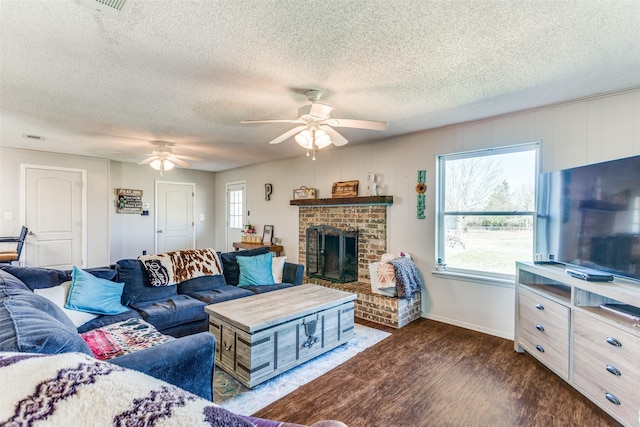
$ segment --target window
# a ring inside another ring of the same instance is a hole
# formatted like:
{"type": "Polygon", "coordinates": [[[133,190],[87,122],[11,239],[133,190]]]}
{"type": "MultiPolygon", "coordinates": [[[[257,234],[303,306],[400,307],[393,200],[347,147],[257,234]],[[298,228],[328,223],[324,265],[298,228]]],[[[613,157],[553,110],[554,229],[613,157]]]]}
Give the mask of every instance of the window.
{"type": "Polygon", "coordinates": [[[534,143],[515,146],[438,156],[437,256],[447,265],[445,270],[482,276],[504,277],[515,276],[515,261],[520,260],[531,260],[533,255],[533,231],[535,196],[535,184],[538,173],[537,161],[539,143],[534,143]]]}
{"type": "Polygon", "coordinates": [[[228,227],[234,229],[242,229],[244,222],[244,195],[245,193],[243,184],[229,185],[227,189],[228,205],[228,227]]]}

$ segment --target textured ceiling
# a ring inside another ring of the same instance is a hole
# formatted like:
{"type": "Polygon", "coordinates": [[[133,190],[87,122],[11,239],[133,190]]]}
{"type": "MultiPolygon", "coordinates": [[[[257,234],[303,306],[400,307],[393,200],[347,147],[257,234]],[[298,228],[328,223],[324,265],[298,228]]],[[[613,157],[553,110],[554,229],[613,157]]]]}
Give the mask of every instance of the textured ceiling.
{"type": "Polygon", "coordinates": [[[640,1],[554,1],[280,0],[235,0],[183,1],[129,0],[120,16],[112,16],[84,6],[82,1],[0,0],[0,145],[103,157],[123,161],[141,161],[153,148],[150,140],[174,142],[173,152],[191,157],[194,168],[215,171],[286,157],[304,156],[304,151],[291,139],[275,146],[266,143],[294,126],[289,124],[241,125],[240,120],[296,118],[298,108],[308,103],[303,91],[312,88],[324,91],[323,101],[333,107],[332,117],[388,121],[390,129],[382,132],[346,129],[340,131],[353,144],[610,92],[640,87],[640,1]],[[27,134],[44,136],[42,141],[22,137],[27,134]]]}

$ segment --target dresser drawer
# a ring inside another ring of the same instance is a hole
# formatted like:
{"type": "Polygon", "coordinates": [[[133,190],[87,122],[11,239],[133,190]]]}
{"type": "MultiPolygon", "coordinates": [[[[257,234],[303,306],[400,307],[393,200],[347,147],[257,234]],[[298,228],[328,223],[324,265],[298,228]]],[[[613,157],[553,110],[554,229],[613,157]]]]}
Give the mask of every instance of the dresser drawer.
{"type": "Polygon", "coordinates": [[[602,407],[622,420],[627,424],[634,425],[638,422],[640,407],[640,338],[634,336],[613,326],[591,317],[576,310],[574,322],[574,384],[585,392],[602,407]]]}
{"type": "Polygon", "coordinates": [[[527,289],[519,288],[519,344],[535,357],[565,379],[568,379],[569,355],[569,330],[570,308],[553,301],[527,289]]]}

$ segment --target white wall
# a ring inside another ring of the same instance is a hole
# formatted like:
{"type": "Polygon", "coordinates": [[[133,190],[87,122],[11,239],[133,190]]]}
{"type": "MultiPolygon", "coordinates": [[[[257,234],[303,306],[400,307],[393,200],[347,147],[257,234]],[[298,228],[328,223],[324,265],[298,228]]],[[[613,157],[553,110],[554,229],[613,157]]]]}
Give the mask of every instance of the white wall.
{"type": "Polygon", "coordinates": [[[0,147],[0,186],[2,190],[0,198],[0,235],[16,235],[23,224],[24,216],[22,201],[24,190],[21,180],[21,166],[25,164],[55,167],[83,169],[87,171],[87,227],[88,233],[86,266],[98,266],[107,265],[109,261],[109,213],[107,206],[109,182],[109,161],[104,159],[57,154],[45,152],[0,147]],[[12,220],[4,220],[4,212],[12,212],[12,220]]]}
{"type": "Polygon", "coordinates": [[[86,263],[88,267],[108,265],[126,257],[137,257],[144,249],[153,254],[155,236],[154,229],[155,184],[157,180],[163,181],[195,183],[196,187],[196,247],[214,246],[214,218],[215,174],[208,172],[177,168],[165,173],[164,177],[148,166],[130,163],[114,162],[104,159],[0,147],[0,188],[3,189],[0,196],[0,235],[15,235],[20,229],[24,216],[21,204],[23,189],[20,180],[20,169],[22,164],[29,164],[82,169],[87,170],[88,217],[87,221],[88,247],[88,258],[86,263]],[[150,205],[149,216],[122,214],[115,214],[115,192],[116,188],[143,189],[143,202],[150,205]],[[4,212],[12,212],[12,220],[4,220],[4,212]],[[200,214],[205,214],[205,221],[199,221],[200,214]]]}
{"type": "Polygon", "coordinates": [[[260,226],[274,224],[276,237],[282,238],[287,258],[297,262],[298,223],[297,208],[289,205],[293,189],[303,185],[319,189],[319,197],[330,197],[332,183],[336,181],[360,180],[360,195],[366,195],[366,176],[369,171],[376,173],[380,179],[382,194],[394,196],[394,203],[389,210],[389,252],[407,251],[411,253],[424,278],[426,290],[423,294],[422,310],[425,317],[513,339],[514,317],[514,286],[498,286],[431,276],[435,255],[435,169],[437,155],[541,140],[543,172],[640,154],[640,89],[599,98],[507,115],[482,121],[427,131],[366,145],[354,145],[320,151],[315,162],[306,157],[301,149],[301,157],[216,173],[216,247],[224,247],[225,184],[232,181],[247,180],[247,203],[251,214],[250,221],[260,226]],[[417,172],[421,169],[427,169],[426,220],[416,219],[416,194],[417,172]],[[273,183],[274,191],[271,201],[264,201],[264,183],[273,183]]]}
{"type": "Polygon", "coordinates": [[[159,172],[146,165],[139,165],[131,163],[112,162],[110,170],[110,185],[108,197],[108,204],[110,215],[110,227],[111,233],[110,258],[111,262],[126,258],[134,258],[142,254],[143,249],[149,254],[154,253],[155,243],[155,186],[157,181],[169,182],[194,183],[196,188],[195,207],[196,248],[214,247],[214,219],[215,177],[213,173],[179,168],[175,168],[160,177],[159,172]],[[136,189],[143,191],[143,203],[149,203],[149,216],[115,213],[116,188],[136,189]],[[200,220],[200,215],[204,215],[204,221],[200,220]]]}

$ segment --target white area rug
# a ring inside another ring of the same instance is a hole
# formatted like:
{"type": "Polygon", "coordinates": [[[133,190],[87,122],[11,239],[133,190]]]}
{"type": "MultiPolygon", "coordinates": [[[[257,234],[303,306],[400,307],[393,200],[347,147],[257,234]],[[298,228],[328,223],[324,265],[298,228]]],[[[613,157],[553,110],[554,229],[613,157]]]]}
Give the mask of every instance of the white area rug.
{"type": "Polygon", "coordinates": [[[251,389],[245,387],[221,369],[216,367],[215,374],[214,390],[215,396],[213,402],[235,413],[245,415],[251,415],[260,409],[265,407],[305,384],[322,375],[369,347],[377,343],[391,334],[361,325],[355,324],[355,335],[347,343],[277,376],[251,389]]]}

